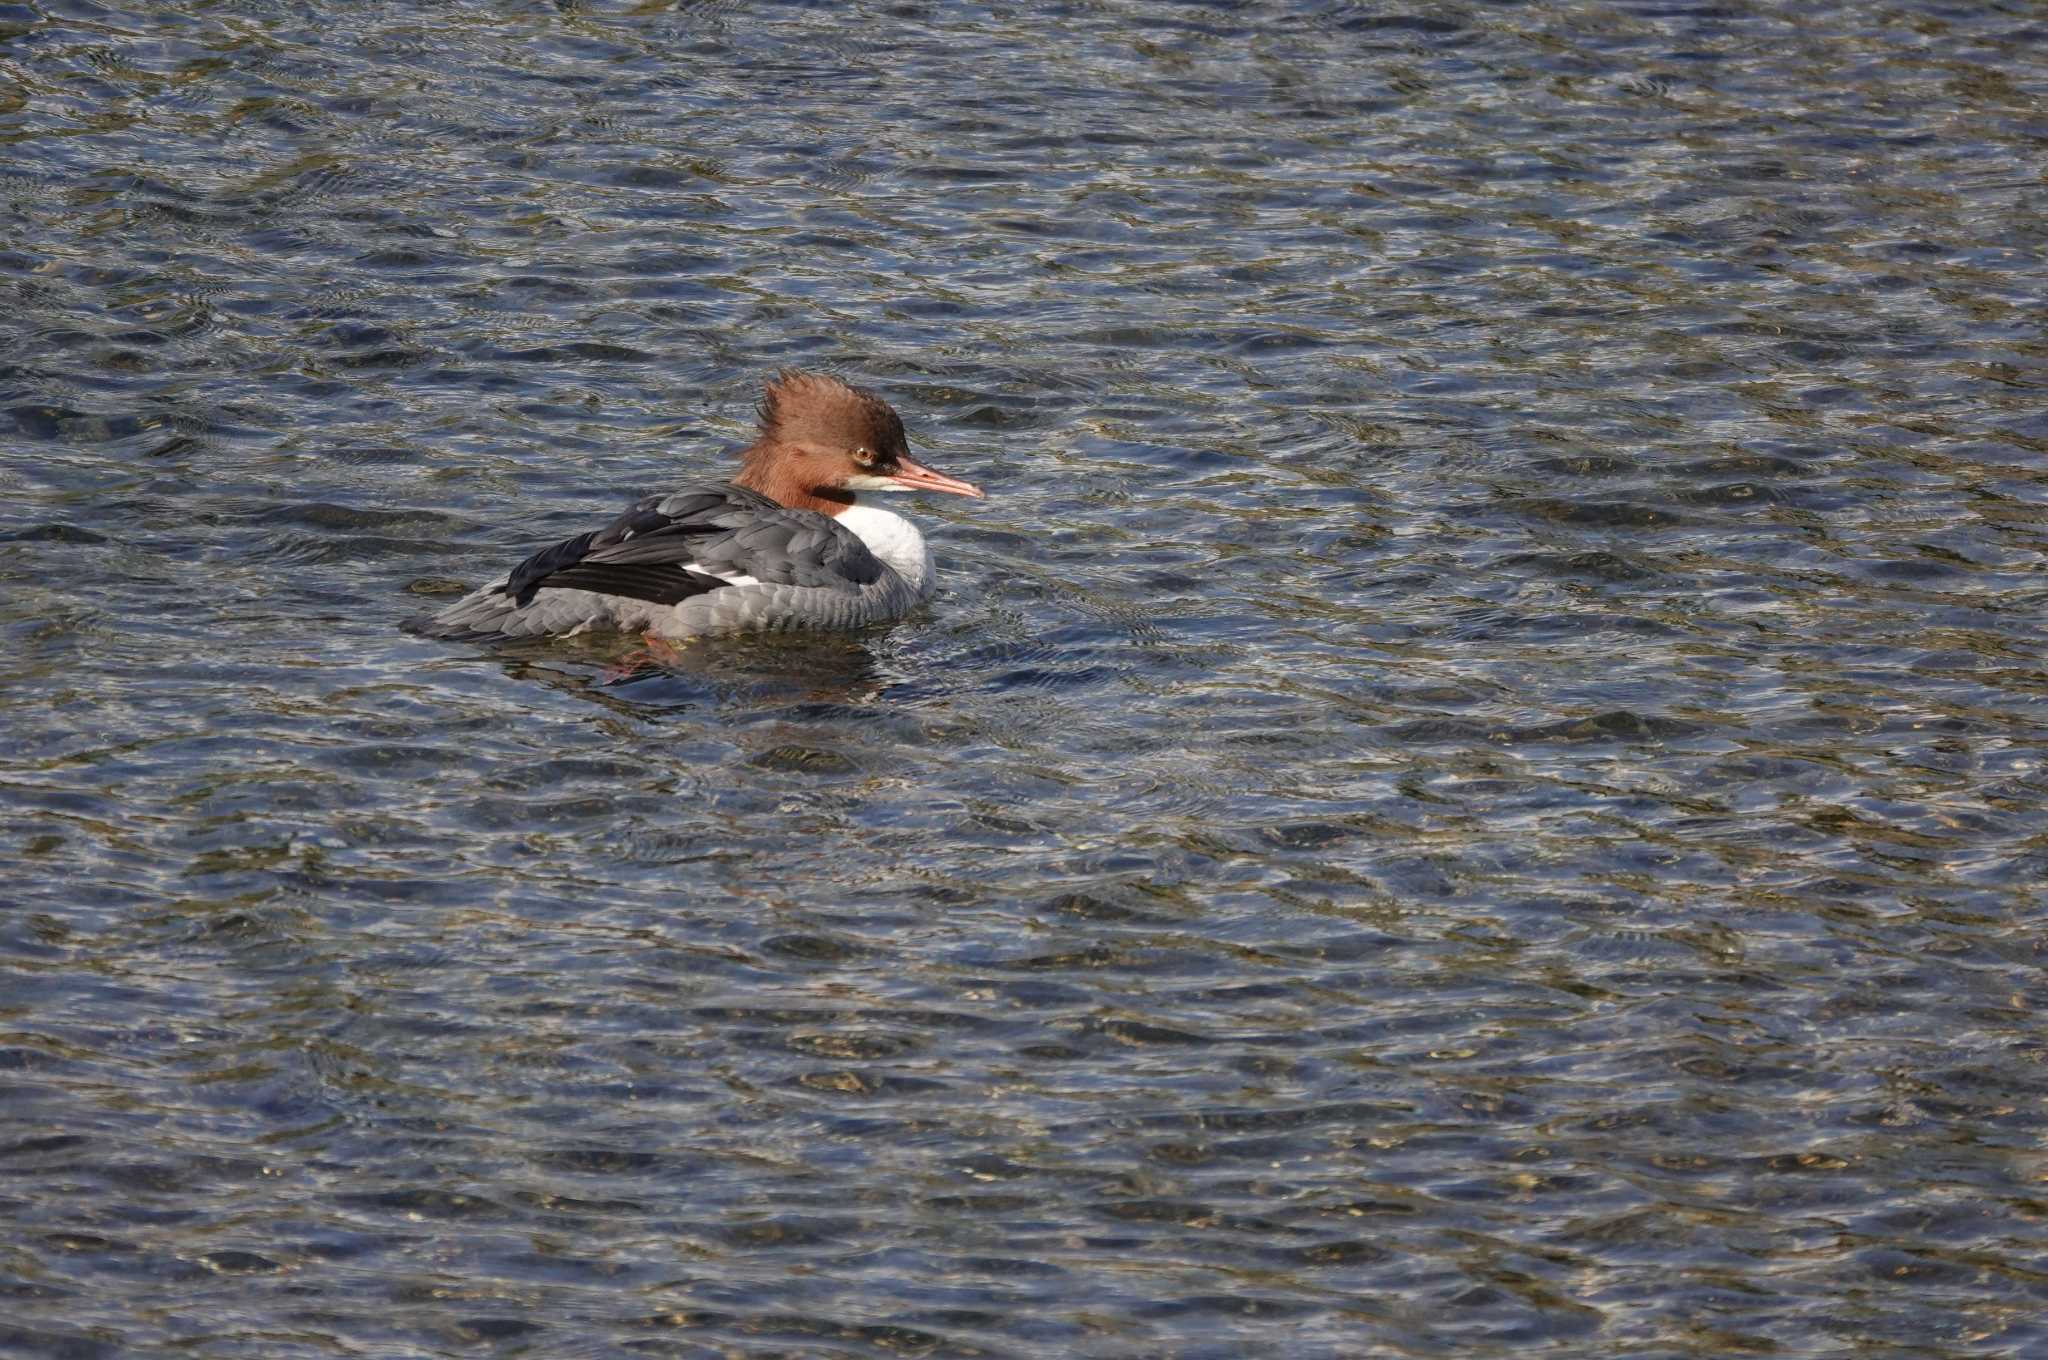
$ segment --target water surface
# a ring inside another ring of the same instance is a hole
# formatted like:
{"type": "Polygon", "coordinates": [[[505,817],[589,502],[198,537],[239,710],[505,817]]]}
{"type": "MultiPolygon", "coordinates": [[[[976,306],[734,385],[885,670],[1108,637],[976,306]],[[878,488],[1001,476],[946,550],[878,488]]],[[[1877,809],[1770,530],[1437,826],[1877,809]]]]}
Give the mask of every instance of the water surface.
{"type": "Polygon", "coordinates": [[[2048,29],[2031,6],[1645,3],[900,6],[37,0],[0,9],[0,1224],[0,1352],[30,1356],[2015,1356],[2048,1347],[2042,1214],[2048,404],[2044,355],[2048,29]],[[942,594],[916,618],[860,637],[702,643],[675,667],[619,680],[620,646],[430,644],[395,625],[648,491],[725,467],[767,373],[827,367],[887,393],[929,461],[992,492],[914,507],[941,556],[942,594]]]}

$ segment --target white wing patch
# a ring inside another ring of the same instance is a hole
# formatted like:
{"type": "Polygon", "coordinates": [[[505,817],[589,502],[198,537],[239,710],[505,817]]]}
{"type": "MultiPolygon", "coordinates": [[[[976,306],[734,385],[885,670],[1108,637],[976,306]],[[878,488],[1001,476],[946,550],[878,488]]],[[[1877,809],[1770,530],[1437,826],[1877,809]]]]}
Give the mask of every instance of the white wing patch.
{"type": "Polygon", "coordinates": [[[742,573],[714,570],[699,563],[689,563],[684,566],[683,570],[723,580],[728,586],[746,586],[759,584],[756,577],[742,573]]]}

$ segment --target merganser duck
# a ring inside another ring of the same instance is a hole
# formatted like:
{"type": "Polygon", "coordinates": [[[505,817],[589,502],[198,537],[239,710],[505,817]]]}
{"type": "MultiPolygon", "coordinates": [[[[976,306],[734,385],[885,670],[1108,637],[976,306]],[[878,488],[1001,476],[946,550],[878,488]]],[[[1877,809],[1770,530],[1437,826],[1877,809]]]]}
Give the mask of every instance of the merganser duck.
{"type": "Polygon", "coordinates": [[[860,493],[926,490],[983,498],[979,487],[928,468],[910,458],[903,423],[887,402],[873,392],[825,375],[784,370],[764,387],[758,438],[742,455],[741,472],[729,483],[696,483],[640,500],[608,525],[537,552],[499,581],[414,624],[418,631],[441,638],[526,637],[615,629],[669,642],[710,633],[807,628],[849,629],[900,618],[931,595],[934,563],[920,531],[907,518],[857,500],[860,493]]]}

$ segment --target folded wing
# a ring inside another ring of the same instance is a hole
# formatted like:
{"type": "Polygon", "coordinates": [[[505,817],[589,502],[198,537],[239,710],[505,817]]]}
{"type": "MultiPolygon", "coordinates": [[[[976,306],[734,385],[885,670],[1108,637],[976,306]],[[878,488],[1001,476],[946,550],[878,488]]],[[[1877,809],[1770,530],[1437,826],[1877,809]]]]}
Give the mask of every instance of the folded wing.
{"type": "Polygon", "coordinates": [[[538,552],[514,569],[501,591],[523,609],[542,588],[572,588],[667,605],[722,589],[763,583],[855,591],[881,577],[883,566],[857,537],[821,513],[788,508],[747,489],[727,484],[692,487],[642,500],[606,526],[538,552]]]}

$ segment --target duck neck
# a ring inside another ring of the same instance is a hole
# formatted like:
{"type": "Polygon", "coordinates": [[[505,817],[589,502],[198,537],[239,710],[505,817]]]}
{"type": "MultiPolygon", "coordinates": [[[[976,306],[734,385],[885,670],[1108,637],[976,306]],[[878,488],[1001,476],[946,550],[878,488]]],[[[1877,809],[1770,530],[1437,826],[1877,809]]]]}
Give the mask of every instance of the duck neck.
{"type": "Polygon", "coordinates": [[[897,572],[921,598],[930,593],[935,575],[932,556],[923,536],[913,523],[899,514],[868,504],[855,502],[839,510],[836,516],[839,523],[860,538],[874,555],[897,572]]]}
{"type": "Polygon", "coordinates": [[[792,448],[770,440],[762,440],[742,454],[742,468],[734,484],[762,494],[787,507],[812,510],[834,517],[855,503],[853,494],[841,488],[815,485],[804,475],[806,460],[800,456],[792,456],[792,448]]]}

